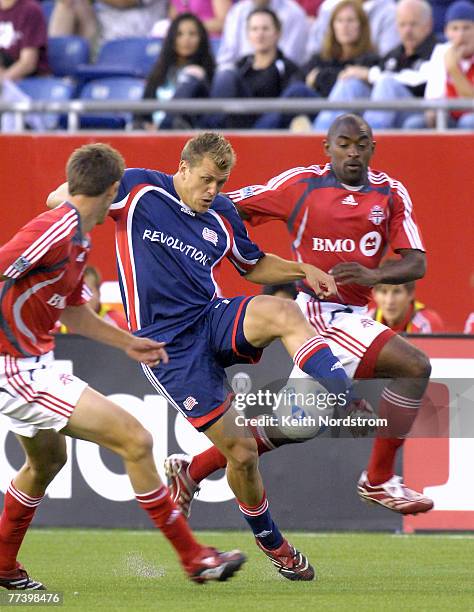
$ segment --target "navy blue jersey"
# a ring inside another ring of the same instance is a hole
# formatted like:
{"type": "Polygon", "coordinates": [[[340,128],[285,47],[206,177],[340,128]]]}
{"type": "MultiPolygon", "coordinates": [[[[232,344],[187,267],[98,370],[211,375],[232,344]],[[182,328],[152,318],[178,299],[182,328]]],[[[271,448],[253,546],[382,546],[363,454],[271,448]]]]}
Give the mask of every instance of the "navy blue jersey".
{"type": "Polygon", "coordinates": [[[228,258],[241,274],[247,273],[265,255],[249,238],[245,227],[231,201],[223,195],[218,195],[207,213],[196,213],[181,201],[174,188],[172,176],[155,171],[142,169],[127,169],[121,181],[116,201],[111,207],[110,214],[116,222],[116,242],[121,292],[131,330],[139,335],[153,336],[169,343],[178,333],[191,325],[205,312],[213,298],[221,296],[216,280],[216,272],[224,257],[228,258]]]}

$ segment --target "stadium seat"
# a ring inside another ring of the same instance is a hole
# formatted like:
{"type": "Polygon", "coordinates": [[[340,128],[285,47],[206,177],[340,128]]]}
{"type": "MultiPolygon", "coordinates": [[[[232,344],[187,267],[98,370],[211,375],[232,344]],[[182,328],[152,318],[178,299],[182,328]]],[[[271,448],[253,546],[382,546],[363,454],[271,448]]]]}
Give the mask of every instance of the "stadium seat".
{"type": "MultiPolygon", "coordinates": [[[[73,93],[73,85],[65,79],[54,77],[30,77],[17,82],[18,87],[33,100],[56,102],[71,100],[73,93]]],[[[31,125],[35,125],[37,129],[53,129],[57,127],[60,120],[60,116],[54,113],[42,114],[36,114],[26,115],[27,123],[31,125]]]]}
{"type": "MultiPolygon", "coordinates": [[[[99,100],[122,101],[130,100],[134,101],[142,99],[145,83],[143,79],[127,77],[119,77],[115,78],[106,78],[89,81],[81,90],[79,98],[82,100],[99,100]]],[[[115,113],[111,112],[98,115],[89,114],[81,116],[80,125],[81,128],[92,129],[98,128],[107,129],[122,129],[131,125],[133,117],[133,113],[115,113]]]]}
{"type": "Polygon", "coordinates": [[[157,58],[161,49],[162,43],[161,39],[153,38],[125,38],[107,41],[100,50],[95,64],[83,65],[79,66],[76,72],[76,76],[82,83],[99,78],[116,77],[129,77],[146,78],[157,58]]]}
{"type": "Polygon", "coordinates": [[[59,76],[74,76],[77,68],[81,64],[89,62],[90,51],[89,42],[84,38],[77,36],[65,36],[63,37],[50,37],[48,40],[48,59],[49,65],[54,75],[59,76]]]}

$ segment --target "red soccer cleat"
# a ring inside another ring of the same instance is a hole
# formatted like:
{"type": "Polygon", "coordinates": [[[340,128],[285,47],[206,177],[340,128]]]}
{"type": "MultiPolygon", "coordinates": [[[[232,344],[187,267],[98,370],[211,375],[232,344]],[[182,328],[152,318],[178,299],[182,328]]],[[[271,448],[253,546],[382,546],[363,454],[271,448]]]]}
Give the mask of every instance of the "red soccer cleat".
{"type": "Polygon", "coordinates": [[[46,590],[46,587],[41,582],[31,579],[26,571],[20,563],[16,563],[16,569],[0,575],[0,587],[9,590],[46,590]]]}
{"type": "Polygon", "coordinates": [[[172,454],[164,461],[165,472],[168,479],[170,494],[172,499],[181,511],[185,518],[189,518],[190,514],[190,509],[192,501],[195,495],[199,493],[200,486],[192,480],[188,473],[188,469],[190,464],[190,457],[184,454],[172,454]]]}
{"type": "Polygon", "coordinates": [[[315,572],[313,568],[306,557],[294,547],[285,539],[280,547],[276,549],[267,549],[256,539],[257,546],[267,555],[283,577],[293,581],[312,581],[315,577],[315,572]]]}
{"type": "Polygon", "coordinates": [[[433,500],[405,486],[401,477],[395,475],[387,481],[379,485],[373,486],[369,483],[366,470],[361,475],[358,484],[358,495],[365,501],[369,503],[375,503],[395,512],[405,515],[427,512],[433,508],[434,504],[433,500]]]}
{"type": "Polygon", "coordinates": [[[183,564],[184,568],[190,579],[199,584],[212,580],[221,581],[225,581],[236,573],[241,567],[246,560],[246,558],[240,551],[236,550],[228,552],[218,552],[215,548],[207,547],[203,547],[197,557],[187,564],[183,564]]]}

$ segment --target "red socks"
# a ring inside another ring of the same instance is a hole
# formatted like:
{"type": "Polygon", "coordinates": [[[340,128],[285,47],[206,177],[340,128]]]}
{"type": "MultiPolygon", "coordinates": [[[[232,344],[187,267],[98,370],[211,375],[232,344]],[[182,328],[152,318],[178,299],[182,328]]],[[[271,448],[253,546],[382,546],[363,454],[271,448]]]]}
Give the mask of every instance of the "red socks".
{"type": "Polygon", "coordinates": [[[18,552],[25,536],[27,530],[33,518],[36,508],[41,502],[44,497],[32,497],[18,490],[15,486],[12,481],[5,495],[3,512],[0,518],[0,574],[4,574],[15,570],[18,552]]]}
{"type": "Polygon", "coordinates": [[[186,520],[173,502],[165,485],[162,485],[159,489],[143,494],[136,494],[136,498],[139,504],[148,514],[155,526],[159,528],[170,542],[183,562],[185,563],[195,558],[203,547],[196,541],[186,520]]]}
{"type": "Polygon", "coordinates": [[[386,387],[382,393],[379,409],[379,417],[388,419],[388,425],[386,429],[379,432],[379,436],[375,439],[369,463],[367,476],[370,484],[374,486],[384,483],[394,475],[393,470],[397,449],[403,445],[405,437],[408,433],[417,415],[422,400],[404,397],[386,387]]]}
{"type": "MultiPolygon", "coordinates": [[[[197,484],[219,469],[226,467],[227,461],[224,455],[214,446],[193,457],[188,469],[188,476],[197,484]]],[[[264,434],[258,427],[251,426],[250,428],[257,443],[258,453],[260,455],[273,449],[274,447],[264,434]]]]}

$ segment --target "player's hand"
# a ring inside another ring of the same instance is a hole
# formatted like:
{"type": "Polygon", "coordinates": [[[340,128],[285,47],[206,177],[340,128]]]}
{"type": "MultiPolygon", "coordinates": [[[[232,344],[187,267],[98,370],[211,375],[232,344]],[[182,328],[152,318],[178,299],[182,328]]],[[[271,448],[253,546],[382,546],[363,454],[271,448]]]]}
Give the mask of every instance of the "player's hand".
{"type": "Polygon", "coordinates": [[[302,268],[305,274],[306,280],[317,296],[318,298],[322,299],[337,294],[337,288],[336,283],[332,275],[325,272],[309,264],[302,264],[302,268]]]}
{"type": "Polygon", "coordinates": [[[371,287],[378,283],[378,269],[370,269],[356,262],[348,262],[344,263],[339,263],[330,271],[338,285],[356,284],[371,287]]]}
{"type": "Polygon", "coordinates": [[[146,338],[133,337],[125,352],[129,357],[150,367],[155,367],[161,362],[168,363],[169,359],[166,351],[164,342],[159,342],[146,338]]]}
{"type": "Polygon", "coordinates": [[[368,419],[376,419],[376,415],[368,401],[364,399],[355,399],[348,405],[347,412],[351,418],[360,419],[362,424],[358,425],[350,426],[349,429],[353,437],[366,437],[370,432],[374,431],[375,427],[369,424],[368,419]]]}

